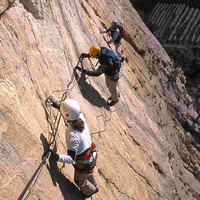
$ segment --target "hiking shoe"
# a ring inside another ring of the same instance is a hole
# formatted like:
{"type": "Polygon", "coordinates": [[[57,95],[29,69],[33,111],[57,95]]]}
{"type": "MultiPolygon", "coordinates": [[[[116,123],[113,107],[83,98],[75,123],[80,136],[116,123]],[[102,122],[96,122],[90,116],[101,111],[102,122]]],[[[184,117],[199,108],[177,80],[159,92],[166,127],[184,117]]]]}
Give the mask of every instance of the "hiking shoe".
{"type": "Polygon", "coordinates": [[[110,98],[109,96],[108,100],[112,100],[111,96],[110,98]]]}
{"type": "Polygon", "coordinates": [[[113,100],[109,103],[108,104],[109,106],[113,106],[119,101],[113,101],[113,100]]]}
{"type": "MultiPolygon", "coordinates": [[[[108,100],[112,100],[111,96],[110,98],[109,96],[108,100]]],[[[120,98],[120,94],[119,93],[118,98],[120,98]]]]}
{"type": "Polygon", "coordinates": [[[120,61],[123,63],[125,58],[123,56],[120,61]]]}
{"type": "Polygon", "coordinates": [[[94,193],[92,195],[98,192],[99,190],[97,186],[96,189],[94,193]]]}
{"type": "Polygon", "coordinates": [[[91,196],[99,191],[98,187],[96,187],[96,189],[91,195],[87,195],[81,192],[81,196],[84,198],[90,198],[91,196]]]}

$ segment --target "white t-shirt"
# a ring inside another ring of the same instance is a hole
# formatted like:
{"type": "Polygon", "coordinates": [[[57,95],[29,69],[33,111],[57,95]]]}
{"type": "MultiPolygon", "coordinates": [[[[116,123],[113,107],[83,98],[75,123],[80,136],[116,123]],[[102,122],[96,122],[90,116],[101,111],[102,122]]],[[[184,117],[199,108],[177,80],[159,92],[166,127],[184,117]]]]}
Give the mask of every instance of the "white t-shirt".
{"type": "MultiPolygon", "coordinates": [[[[71,126],[72,123],[70,122],[68,127],[66,130],[66,137],[67,149],[76,152],[76,155],[80,155],[82,153],[91,146],[91,138],[88,127],[85,121],[85,119],[82,113],[81,113],[80,117],[84,122],[85,129],[81,132],[73,129],[71,126]]],[[[73,159],[68,155],[60,155],[59,153],[59,160],[57,160],[61,162],[70,163],[70,165],[73,161],[73,159]]]]}

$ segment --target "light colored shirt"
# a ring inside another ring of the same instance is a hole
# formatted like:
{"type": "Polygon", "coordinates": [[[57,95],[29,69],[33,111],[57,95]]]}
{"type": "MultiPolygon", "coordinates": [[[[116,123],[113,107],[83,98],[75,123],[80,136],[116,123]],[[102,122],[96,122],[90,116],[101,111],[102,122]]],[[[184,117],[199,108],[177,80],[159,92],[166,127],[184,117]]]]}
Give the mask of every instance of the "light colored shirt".
{"type": "MultiPolygon", "coordinates": [[[[88,127],[85,121],[85,119],[82,113],[81,113],[80,117],[84,122],[85,129],[81,132],[76,130],[71,127],[72,123],[70,122],[68,127],[66,130],[66,137],[67,149],[76,152],[76,155],[80,155],[82,153],[91,146],[91,138],[88,127]]],[[[59,153],[59,157],[58,161],[61,162],[72,164],[73,163],[73,159],[68,155],[60,155],[59,153]]]]}
{"type": "MultiPolygon", "coordinates": [[[[115,31],[111,40],[107,42],[109,43],[109,44],[115,41],[118,37],[120,33],[120,32],[119,28],[113,29],[110,27],[106,30],[102,30],[101,33],[107,33],[109,31],[114,31],[115,29],[115,31]]],[[[121,40],[120,39],[120,41],[121,41],[121,40]]]]}
{"type": "Polygon", "coordinates": [[[113,38],[108,42],[110,43],[114,42],[118,37],[120,33],[119,29],[117,27],[113,35],[113,38]]]}

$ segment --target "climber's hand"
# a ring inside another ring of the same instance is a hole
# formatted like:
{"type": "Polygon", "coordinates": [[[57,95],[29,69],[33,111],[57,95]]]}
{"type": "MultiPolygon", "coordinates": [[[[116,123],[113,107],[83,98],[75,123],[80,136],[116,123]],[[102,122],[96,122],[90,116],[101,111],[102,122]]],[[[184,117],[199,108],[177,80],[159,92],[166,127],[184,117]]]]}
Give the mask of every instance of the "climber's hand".
{"type": "Polygon", "coordinates": [[[53,161],[57,161],[59,158],[59,154],[57,154],[54,150],[50,149],[49,149],[45,152],[44,153],[42,157],[44,160],[44,158],[50,151],[50,155],[49,159],[53,161]]]}
{"type": "Polygon", "coordinates": [[[51,101],[51,106],[58,109],[59,111],[60,107],[60,103],[59,103],[55,101],[53,101],[52,103],[51,101]]]}
{"type": "Polygon", "coordinates": [[[85,58],[90,57],[90,55],[85,53],[82,53],[80,56],[80,58],[85,58]]]}
{"type": "Polygon", "coordinates": [[[76,66],[75,69],[79,70],[77,71],[82,71],[84,69],[78,66],[76,66]]]}

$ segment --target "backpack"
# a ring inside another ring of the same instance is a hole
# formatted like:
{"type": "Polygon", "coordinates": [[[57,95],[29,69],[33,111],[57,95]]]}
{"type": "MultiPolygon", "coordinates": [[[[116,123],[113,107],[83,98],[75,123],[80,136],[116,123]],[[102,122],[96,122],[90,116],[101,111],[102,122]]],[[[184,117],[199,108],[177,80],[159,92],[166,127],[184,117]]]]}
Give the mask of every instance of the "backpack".
{"type": "Polygon", "coordinates": [[[112,58],[114,69],[118,71],[119,72],[122,65],[120,60],[119,56],[115,54],[115,52],[109,49],[104,47],[104,49],[106,53],[105,55],[108,57],[112,58]]]}
{"type": "Polygon", "coordinates": [[[120,32],[120,36],[122,39],[125,35],[125,31],[123,27],[121,26],[123,25],[117,25],[118,29],[119,27],[120,32]]]}

